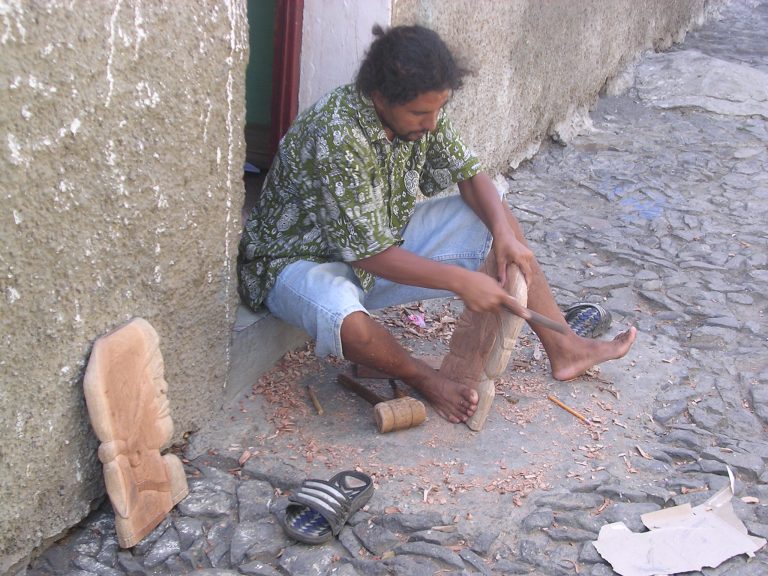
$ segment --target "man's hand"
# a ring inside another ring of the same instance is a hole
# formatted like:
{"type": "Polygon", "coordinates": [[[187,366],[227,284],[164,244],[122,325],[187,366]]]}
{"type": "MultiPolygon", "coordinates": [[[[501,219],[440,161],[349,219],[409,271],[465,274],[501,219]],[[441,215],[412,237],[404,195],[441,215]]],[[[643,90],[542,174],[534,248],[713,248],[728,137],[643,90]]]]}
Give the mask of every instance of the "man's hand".
{"type": "Polygon", "coordinates": [[[493,251],[495,256],[498,273],[498,279],[502,286],[505,286],[507,281],[507,269],[510,264],[517,264],[527,283],[531,279],[532,265],[534,258],[534,254],[526,245],[519,241],[512,231],[508,226],[505,233],[498,233],[494,236],[493,247],[493,251]]]}
{"type": "Polygon", "coordinates": [[[466,271],[467,276],[455,292],[462,300],[467,308],[476,312],[497,312],[504,307],[504,303],[510,301],[510,296],[502,286],[496,279],[481,272],[466,271]]]}
{"type": "Polygon", "coordinates": [[[422,257],[396,246],[392,246],[378,254],[352,263],[354,266],[397,283],[451,291],[461,298],[469,309],[482,312],[498,311],[510,297],[498,280],[482,272],[472,271],[456,266],[438,262],[422,257]]]}

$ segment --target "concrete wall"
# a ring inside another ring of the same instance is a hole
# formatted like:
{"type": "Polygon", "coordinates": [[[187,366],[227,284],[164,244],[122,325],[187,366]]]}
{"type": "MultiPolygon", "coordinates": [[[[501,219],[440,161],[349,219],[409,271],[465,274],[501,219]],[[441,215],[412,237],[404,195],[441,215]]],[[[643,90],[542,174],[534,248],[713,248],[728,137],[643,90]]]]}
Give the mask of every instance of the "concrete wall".
{"type": "Polygon", "coordinates": [[[244,2],[213,0],[179,4],[144,0],[16,2],[0,0],[0,244],[0,438],[0,574],[38,545],[82,519],[102,490],[101,471],[83,400],[82,377],[92,340],[136,315],[148,319],[160,334],[177,441],[183,432],[197,428],[219,403],[227,374],[230,333],[237,297],[234,288],[236,245],[241,225],[245,64],[247,60],[247,25],[244,2]]]}
{"type": "Polygon", "coordinates": [[[707,0],[546,0],[450,0],[394,0],[392,24],[422,24],[439,32],[465,65],[474,70],[476,76],[470,77],[449,106],[454,120],[465,140],[477,153],[491,172],[503,171],[535,153],[540,142],[555,130],[566,141],[583,118],[607,80],[619,72],[645,49],[665,49],[675,40],[680,41],[691,26],[702,21],[707,0]]]}

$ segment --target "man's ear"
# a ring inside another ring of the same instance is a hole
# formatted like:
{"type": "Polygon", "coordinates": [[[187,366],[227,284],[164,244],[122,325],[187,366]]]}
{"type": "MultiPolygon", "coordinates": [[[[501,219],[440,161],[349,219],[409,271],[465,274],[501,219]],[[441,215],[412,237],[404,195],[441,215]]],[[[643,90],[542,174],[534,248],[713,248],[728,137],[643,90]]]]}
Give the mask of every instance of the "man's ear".
{"type": "Polygon", "coordinates": [[[370,95],[371,100],[374,104],[375,108],[380,109],[378,108],[386,107],[387,103],[388,103],[386,99],[379,90],[373,90],[370,95]]]}

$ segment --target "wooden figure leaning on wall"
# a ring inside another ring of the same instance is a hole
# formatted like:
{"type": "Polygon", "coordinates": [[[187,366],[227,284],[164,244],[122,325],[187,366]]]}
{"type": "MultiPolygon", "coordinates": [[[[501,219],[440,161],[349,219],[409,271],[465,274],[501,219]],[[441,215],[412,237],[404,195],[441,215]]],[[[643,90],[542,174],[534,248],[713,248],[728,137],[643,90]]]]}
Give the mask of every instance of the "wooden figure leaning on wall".
{"type": "Polygon", "coordinates": [[[157,333],[147,321],[138,318],[99,339],[94,344],[84,379],[84,392],[92,426],[101,443],[98,450],[99,459],[103,464],[106,489],[115,512],[116,527],[119,545],[124,548],[132,547],[157,526],[172,508],[189,493],[183,465],[177,456],[170,454],[161,455],[160,450],[167,447],[174,433],[167,395],[167,384],[164,378],[164,366],[157,333]]]}

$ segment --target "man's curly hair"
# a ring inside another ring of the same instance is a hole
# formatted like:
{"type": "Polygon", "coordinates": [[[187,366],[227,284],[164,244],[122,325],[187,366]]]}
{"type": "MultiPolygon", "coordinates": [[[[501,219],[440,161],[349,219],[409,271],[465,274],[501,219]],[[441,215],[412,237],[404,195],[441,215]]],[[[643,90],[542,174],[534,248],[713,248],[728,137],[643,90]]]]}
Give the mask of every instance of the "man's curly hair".
{"type": "Polygon", "coordinates": [[[463,77],[469,72],[458,66],[448,48],[436,32],[418,25],[392,27],[385,32],[379,25],[374,25],[372,32],[376,38],[367,51],[356,78],[356,86],[364,95],[369,96],[376,90],[391,104],[396,105],[408,102],[427,92],[433,91],[456,90],[461,87],[463,77]]]}

